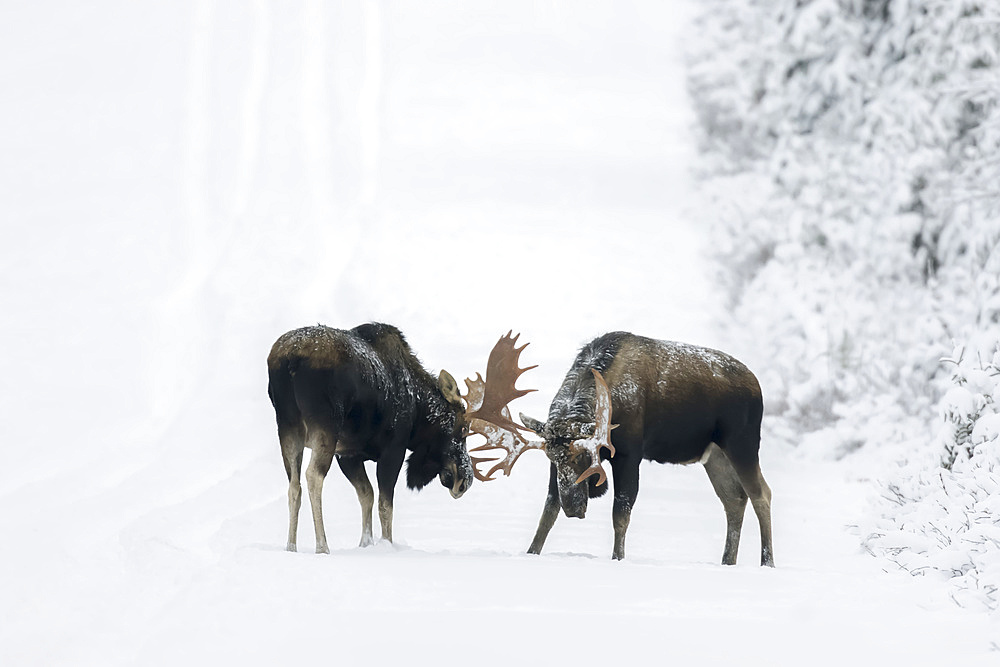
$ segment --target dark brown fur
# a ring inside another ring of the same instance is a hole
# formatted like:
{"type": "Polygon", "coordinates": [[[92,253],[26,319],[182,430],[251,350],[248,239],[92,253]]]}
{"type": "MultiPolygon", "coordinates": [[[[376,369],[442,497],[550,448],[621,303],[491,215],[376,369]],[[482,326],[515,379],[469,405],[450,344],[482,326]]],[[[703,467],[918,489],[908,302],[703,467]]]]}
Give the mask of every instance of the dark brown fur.
{"type": "Polygon", "coordinates": [[[289,481],[289,550],[296,550],[297,522],[301,498],[300,476],[304,447],[312,450],[306,476],[312,509],[318,552],[328,552],[321,506],[322,484],[335,458],[356,491],[362,507],[362,546],[372,543],[372,512],[374,493],[363,463],[367,460],[377,461],[376,472],[379,489],[379,510],[383,538],[391,541],[394,488],[407,451],[412,452],[407,461],[407,483],[410,488],[422,488],[437,475],[457,499],[472,483],[472,468],[465,446],[464,409],[454,379],[444,371],[436,380],[422,366],[397,328],[372,322],[344,331],[319,325],[290,331],[276,341],[268,357],[269,393],[275,412],[283,460],[289,481]]]}
{"type": "Polygon", "coordinates": [[[624,558],[624,543],[631,510],[638,494],[639,462],[644,459],[665,463],[704,463],[712,485],[724,506],[728,527],[723,563],[735,564],[745,505],[750,499],[761,526],[761,564],[773,566],[770,513],[771,492],[759,470],[758,456],[763,406],[759,384],[750,369],[728,354],[706,348],[651,339],[617,331],[595,339],[580,352],[551,405],[546,424],[521,416],[527,426],[536,430],[546,441],[546,452],[552,462],[548,497],[529,553],[539,553],[561,507],[567,516],[582,518],[594,489],[574,481],[591,463],[589,455],[577,455],[569,448],[575,434],[593,429],[595,388],[591,367],[601,372],[612,393],[612,421],[620,426],[610,434],[617,453],[609,459],[615,491],[613,513],[615,535],[614,558],[624,558]]]}

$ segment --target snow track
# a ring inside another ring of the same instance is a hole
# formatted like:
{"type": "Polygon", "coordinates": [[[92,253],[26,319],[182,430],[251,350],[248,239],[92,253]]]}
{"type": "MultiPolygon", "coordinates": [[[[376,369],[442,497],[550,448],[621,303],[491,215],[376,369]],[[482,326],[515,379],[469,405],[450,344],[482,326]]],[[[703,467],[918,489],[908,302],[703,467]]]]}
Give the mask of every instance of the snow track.
{"type": "Polygon", "coordinates": [[[474,487],[457,502],[435,483],[420,494],[397,492],[394,544],[362,549],[356,494],[335,468],[323,498],[332,555],[314,556],[306,502],[298,554],[285,553],[286,488],[266,386],[265,355],[278,334],[317,321],[345,328],[373,318],[398,324],[430,370],[445,367],[460,379],[482,370],[492,342],[512,327],[532,343],[522,360],[539,365],[521,384],[541,389],[517,408],[540,417],[581,343],[614,328],[739,351],[754,342],[719,340],[711,322],[718,316],[687,171],[693,152],[677,36],[684,29],[684,3],[391,2],[368,1],[333,5],[211,2],[144,7],[108,2],[96,9],[23,7],[0,26],[0,80],[19,95],[0,109],[0,174],[11,195],[0,201],[3,328],[3,464],[0,468],[0,664],[102,665],[354,660],[496,664],[558,660],[580,653],[600,661],[769,664],[990,662],[995,624],[952,607],[936,583],[881,572],[846,529],[862,513],[865,488],[847,469],[814,462],[774,441],[764,442],[763,470],[774,492],[775,571],[760,569],[756,519],[747,517],[739,566],[721,567],[725,517],[701,467],[644,466],[624,563],[611,562],[610,501],[593,501],[585,522],[559,518],[541,557],[524,556],[541,510],[547,481],[545,457],[526,453],[512,477],[474,487]]]}

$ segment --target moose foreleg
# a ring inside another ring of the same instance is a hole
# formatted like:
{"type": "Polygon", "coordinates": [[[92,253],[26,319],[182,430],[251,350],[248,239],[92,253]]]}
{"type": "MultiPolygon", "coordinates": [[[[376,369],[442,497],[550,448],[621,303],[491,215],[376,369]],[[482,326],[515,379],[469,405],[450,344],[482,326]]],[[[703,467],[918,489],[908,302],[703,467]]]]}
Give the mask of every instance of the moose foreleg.
{"type": "Polygon", "coordinates": [[[365,547],[373,545],[372,515],[374,500],[374,492],[366,471],[363,460],[359,457],[338,457],[337,461],[342,471],[355,489],[361,507],[362,533],[359,546],[365,547]]]}
{"type": "Polygon", "coordinates": [[[400,472],[405,454],[405,450],[396,455],[386,452],[378,462],[376,471],[379,493],[378,507],[382,534],[382,538],[390,542],[393,540],[392,531],[394,495],[394,488],[400,472]]]}
{"type": "Polygon", "coordinates": [[[638,494],[639,470],[638,462],[633,464],[623,457],[611,460],[612,468],[612,476],[614,480],[614,496],[612,514],[614,533],[614,546],[612,559],[622,561],[625,557],[625,538],[630,519],[630,515],[638,494]]]}
{"type": "Polygon", "coordinates": [[[558,490],[557,479],[557,469],[555,464],[551,464],[549,485],[546,500],[536,533],[527,553],[536,555],[541,553],[545,541],[559,514],[561,507],[558,490]]]}

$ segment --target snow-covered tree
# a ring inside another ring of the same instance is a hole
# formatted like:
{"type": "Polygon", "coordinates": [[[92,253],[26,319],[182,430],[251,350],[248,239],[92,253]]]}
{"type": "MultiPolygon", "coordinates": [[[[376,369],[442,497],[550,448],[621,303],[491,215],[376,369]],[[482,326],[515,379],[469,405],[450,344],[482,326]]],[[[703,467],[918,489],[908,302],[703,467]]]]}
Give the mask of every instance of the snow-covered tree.
{"type": "Polygon", "coordinates": [[[836,457],[864,446],[903,442],[923,448],[930,474],[958,475],[974,488],[987,490],[1000,449],[983,444],[992,420],[987,403],[964,394],[974,385],[980,397],[991,395],[981,380],[992,362],[959,369],[940,360],[957,344],[968,350],[963,365],[992,358],[1000,333],[1000,3],[977,0],[713,0],[702,2],[696,39],[690,43],[690,90],[700,122],[705,192],[716,212],[714,227],[721,279],[729,290],[734,340],[761,375],[774,433],[836,457]],[[976,428],[984,439],[976,456],[968,439],[976,428]],[[943,427],[952,437],[931,437],[943,427]]]}

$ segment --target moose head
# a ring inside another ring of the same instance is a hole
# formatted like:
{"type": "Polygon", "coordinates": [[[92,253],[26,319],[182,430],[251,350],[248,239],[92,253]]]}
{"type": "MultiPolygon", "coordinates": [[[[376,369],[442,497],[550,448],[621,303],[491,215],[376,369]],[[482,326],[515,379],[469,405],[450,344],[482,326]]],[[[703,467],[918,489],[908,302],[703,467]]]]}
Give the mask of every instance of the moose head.
{"type": "Polygon", "coordinates": [[[518,368],[520,353],[528,346],[515,347],[518,336],[511,337],[510,332],[499,340],[489,356],[486,379],[477,374],[475,379],[465,379],[468,391],[464,397],[468,405],[466,416],[469,431],[486,437],[486,443],[469,452],[502,450],[507,453],[502,459],[472,457],[474,474],[480,481],[492,481],[498,471],[508,475],[522,453],[531,449],[542,449],[556,468],[561,504],[567,516],[582,518],[587,510],[588,486],[585,482],[593,475],[598,475],[597,486],[606,483],[606,474],[601,464],[601,449],[607,449],[611,457],[616,451],[610,440],[610,432],[616,425],[611,425],[611,393],[600,372],[591,368],[594,384],[593,413],[544,423],[521,414],[522,425],[511,420],[508,403],[534,390],[516,389],[516,381],[525,372],[536,367],[518,368]],[[528,440],[521,431],[537,434],[542,440],[528,440]],[[479,464],[494,463],[486,474],[479,471],[479,464]]]}

